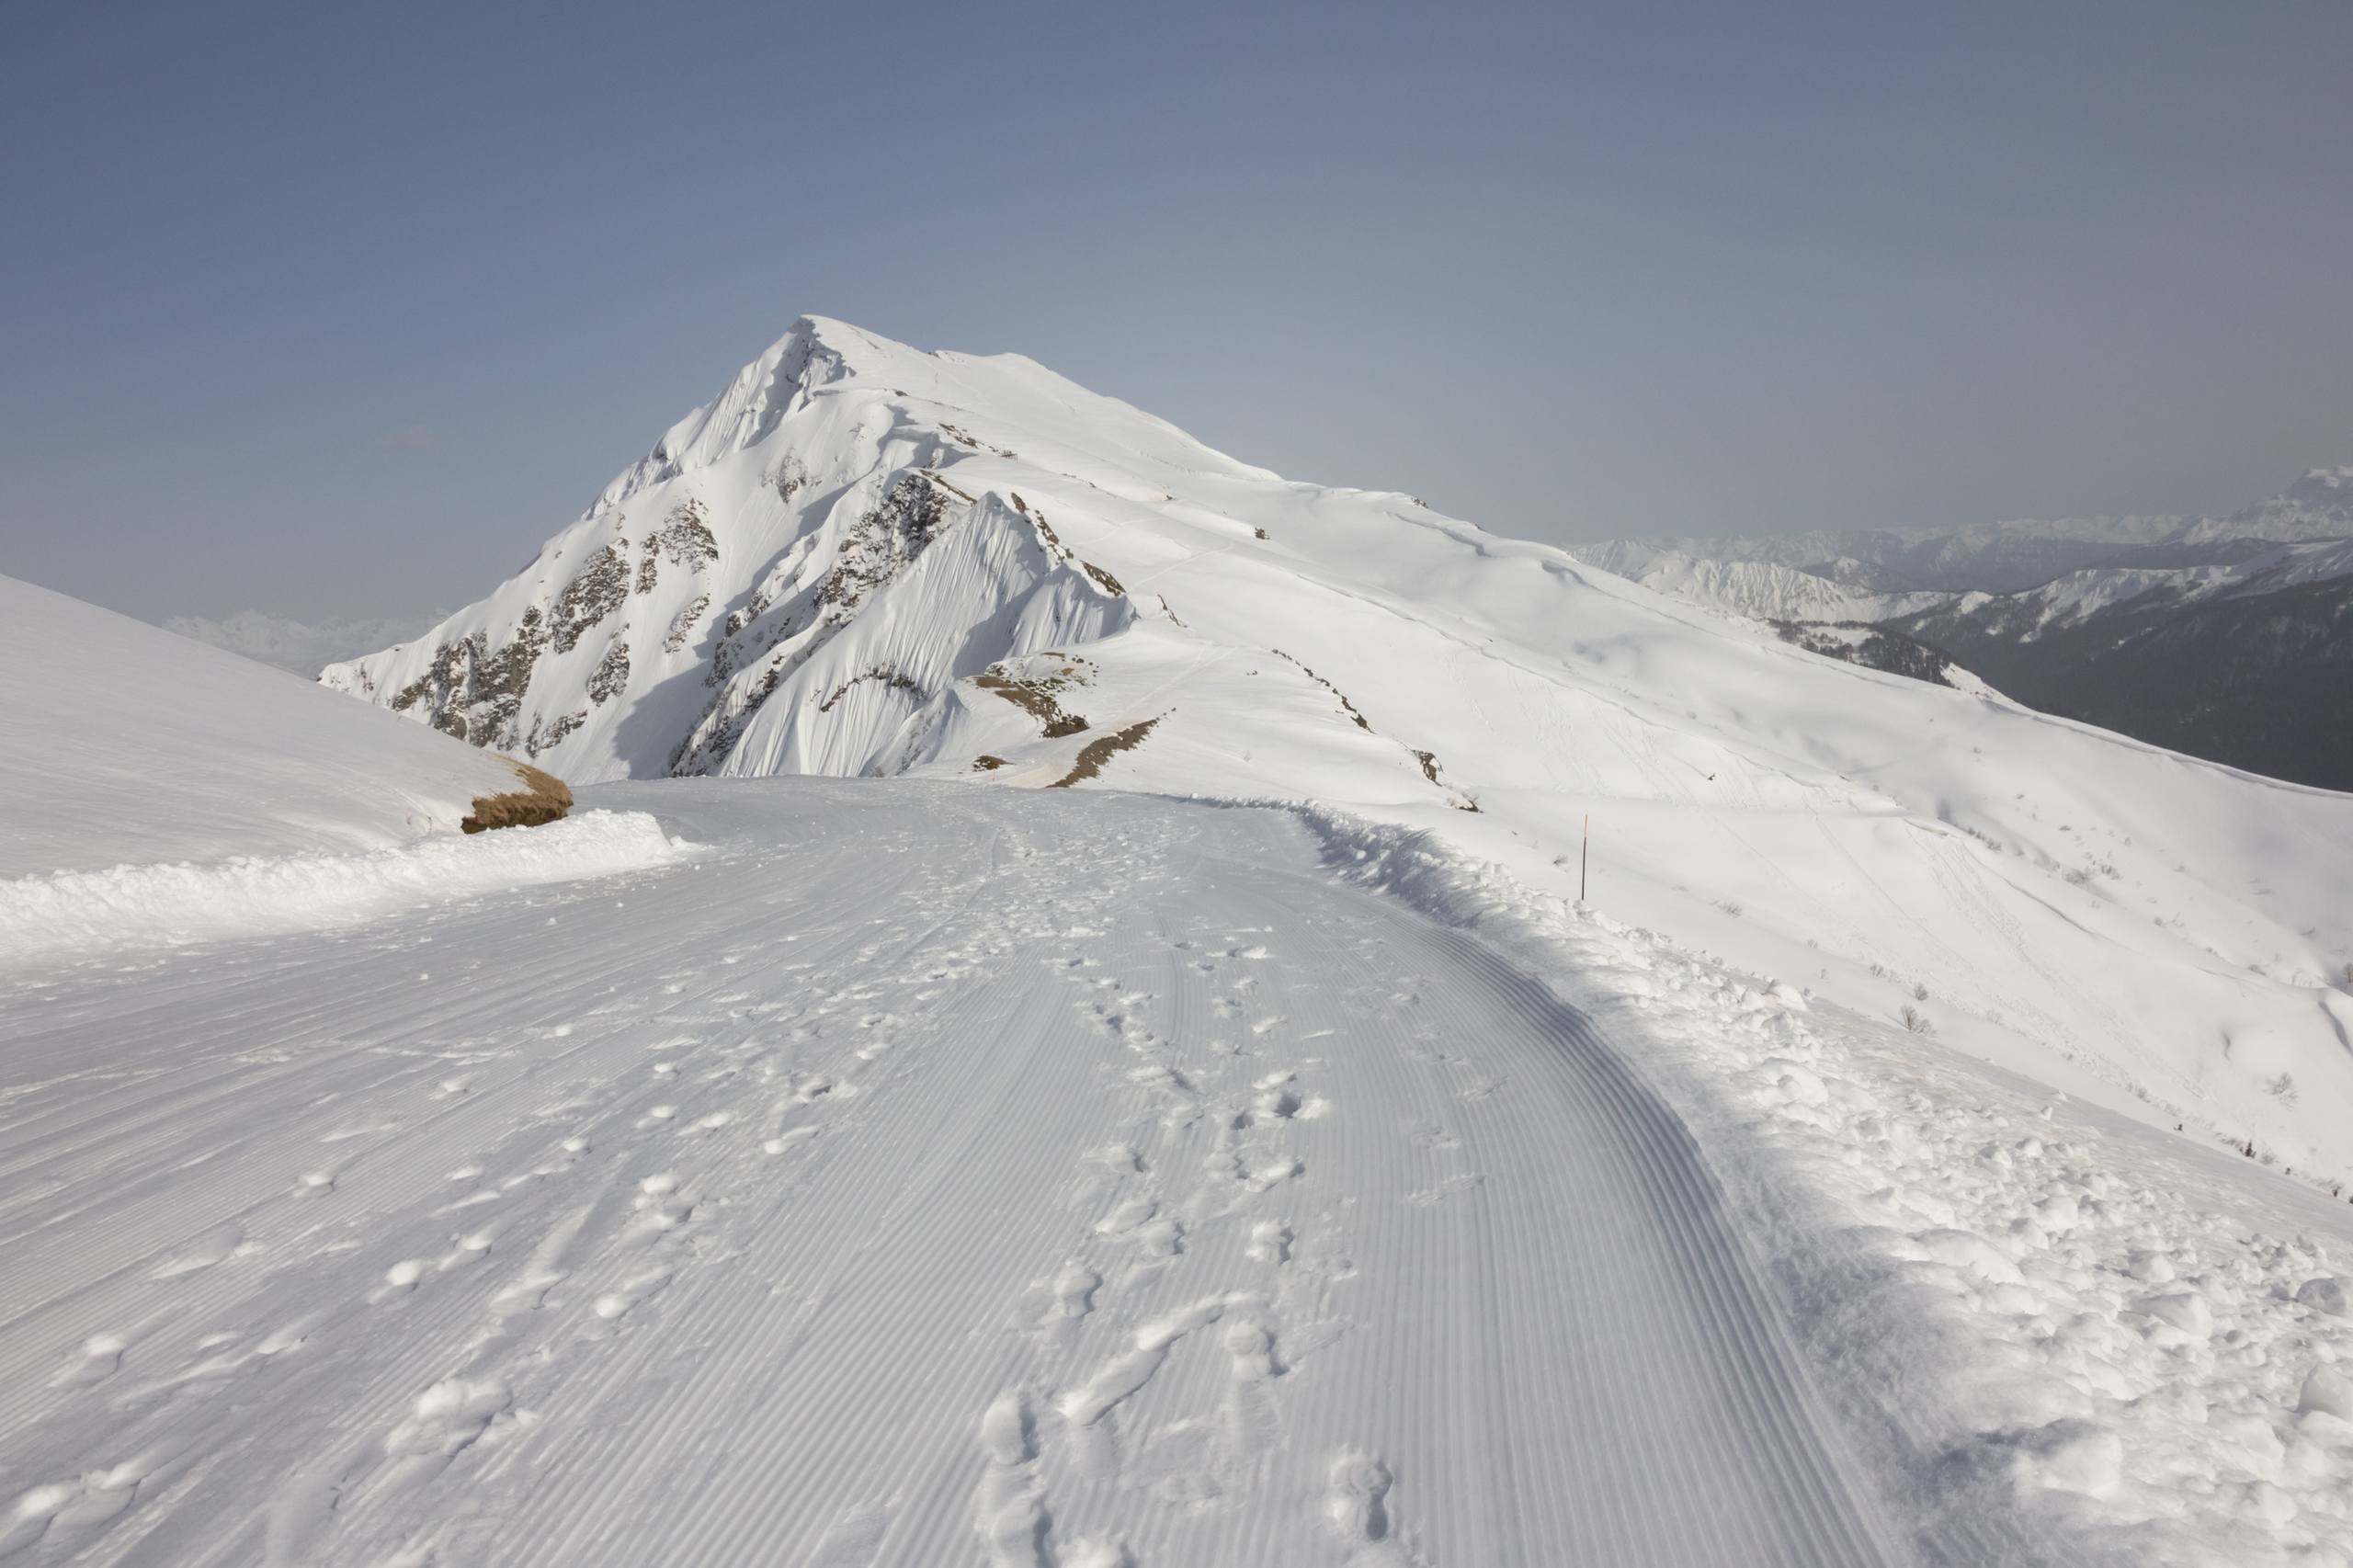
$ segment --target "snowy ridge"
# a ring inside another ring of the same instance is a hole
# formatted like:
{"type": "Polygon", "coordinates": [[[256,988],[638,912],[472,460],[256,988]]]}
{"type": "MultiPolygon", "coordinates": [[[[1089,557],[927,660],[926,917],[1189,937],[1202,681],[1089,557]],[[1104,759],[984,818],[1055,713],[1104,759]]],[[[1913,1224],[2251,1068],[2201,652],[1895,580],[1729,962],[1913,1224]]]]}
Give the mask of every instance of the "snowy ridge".
{"type": "MultiPolygon", "coordinates": [[[[2019,636],[2029,639],[2152,594],[2165,593],[2177,606],[2226,597],[2264,593],[2353,575],[2353,538],[2286,543],[2239,561],[2176,568],[2109,567],[2070,573],[2037,588],[2006,595],[1967,594],[1949,602],[1951,613],[1986,617],[2020,628],[2019,636]]],[[[1901,616],[1927,605],[1909,605],[1887,613],[1901,616]]]]}
{"type": "Polygon", "coordinates": [[[2285,492],[2226,519],[2204,519],[2191,531],[2191,537],[2254,537],[2286,541],[2324,538],[2353,538],[2353,466],[2313,468],[2285,492]]]}
{"type": "Polygon", "coordinates": [[[1949,530],[1902,529],[1752,538],[1613,540],[1570,547],[1575,558],[1680,599],[1759,619],[1812,621],[1884,621],[1931,610],[1992,614],[2026,637],[2159,591],[2185,603],[2220,595],[2267,591],[2353,574],[2353,469],[2314,470],[2283,494],[2225,518],[2101,518],[1989,524],[1949,530]]]}
{"type": "Polygon", "coordinates": [[[462,837],[449,835],[364,853],[242,857],[204,864],[148,864],[0,881],[0,953],[9,964],[233,937],[263,936],[353,924],[407,908],[556,881],[597,877],[663,864],[686,853],[647,814],[595,812],[531,830],[462,837]]]}
{"type": "Polygon", "coordinates": [[[330,683],[473,740],[524,745],[569,778],[808,771],[1308,800],[1431,827],[1558,892],[1588,812],[1598,829],[1597,895],[1613,914],[1884,1017],[1912,1006],[1942,1040],[2206,1137],[2248,1140],[2298,1170],[2353,1175],[2338,1130],[2353,1112],[2353,1062],[2341,1048],[2353,951],[2353,798],[2276,785],[2015,707],[1832,663],[1540,546],[1496,538],[1402,495],[1290,483],[1016,357],[926,353],[809,317],[621,477],[525,572],[421,641],[327,671],[330,683]]]}
{"type": "Polygon", "coordinates": [[[1947,601],[1947,596],[1935,593],[1860,593],[1827,577],[1777,562],[1711,558],[1643,540],[1613,540],[1570,548],[1575,558],[1667,596],[1763,620],[1874,621],[1947,601]]]}

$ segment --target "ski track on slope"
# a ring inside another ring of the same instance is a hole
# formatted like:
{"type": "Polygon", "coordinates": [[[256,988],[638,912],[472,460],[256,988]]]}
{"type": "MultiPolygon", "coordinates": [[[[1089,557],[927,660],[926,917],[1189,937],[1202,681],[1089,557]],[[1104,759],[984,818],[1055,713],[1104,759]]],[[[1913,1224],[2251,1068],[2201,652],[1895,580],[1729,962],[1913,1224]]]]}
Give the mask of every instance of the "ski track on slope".
{"type": "Polygon", "coordinates": [[[0,992],[0,1559],[13,1562],[992,1564],[1851,1564],[1907,1561],[1807,1381],[1776,1304],[1687,1131],[1587,1021],[1475,940],[1330,878],[1288,818],[1109,796],[1071,798],[784,784],[614,790],[717,847],[699,861],[412,915],[374,927],[19,978],[0,992]]]}

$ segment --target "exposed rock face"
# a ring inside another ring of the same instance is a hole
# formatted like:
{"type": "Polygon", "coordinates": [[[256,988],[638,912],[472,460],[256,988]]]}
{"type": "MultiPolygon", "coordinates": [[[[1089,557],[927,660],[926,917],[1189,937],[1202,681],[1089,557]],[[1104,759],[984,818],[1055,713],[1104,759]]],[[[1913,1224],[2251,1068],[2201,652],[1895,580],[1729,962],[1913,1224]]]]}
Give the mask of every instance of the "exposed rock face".
{"type": "Polygon", "coordinates": [[[619,540],[597,553],[559,596],[554,608],[553,649],[559,653],[571,652],[587,631],[601,624],[625,604],[630,579],[626,540],[619,540]]]}
{"type": "Polygon", "coordinates": [[[833,324],[804,322],[741,376],[724,397],[684,421],[502,589],[408,645],[328,668],[322,679],[475,744],[554,756],[573,778],[782,769],[853,772],[921,757],[945,710],[915,722],[921,709],[961,700],[957,683],[1051,642],[1086,642],[1129,626],[1137,615],[1116,574],[1076,559],[1036,508],[991,485],[959,483],[945,469],[980,458],[1014,462],[1013,448],[974,436],[990,415],[919,400],[902,389],[927,358],[833,324]]]}
{"type": "Polygon", "coordinates": [[[526,608],[508,638],[495,643],[488,631],[475,630],[436,646],[426,670],[401,687],[388,704],[397,712],[420,708],[434,727],[470,744],[499,750],[522,749],[518,716],[536,667],[550,642],[546,618],[539,605],[526,608]]]}

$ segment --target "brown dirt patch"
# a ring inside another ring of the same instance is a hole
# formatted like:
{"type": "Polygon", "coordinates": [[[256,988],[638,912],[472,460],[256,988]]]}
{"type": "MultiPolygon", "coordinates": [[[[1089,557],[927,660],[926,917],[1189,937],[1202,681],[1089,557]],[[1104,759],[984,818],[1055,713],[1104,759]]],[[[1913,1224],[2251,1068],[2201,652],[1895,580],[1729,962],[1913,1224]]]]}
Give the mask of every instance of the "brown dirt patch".
{"type": "Polygon", "coordinates": [[[1072,770],[1063,778],[1054,781],[1049,788],[1067,788],[1098,776],[1104,764],[1114,755],[1134,748],[1157,725],[1159,718],[1144,721],[1093,741],[1082,749],[1072,770]]]}
{"type": "Polygon", "coordinates": [[[472,801],[472,812],[460,824],[468,835],[495,829],[540,825],[563,818],[574,801],[571,790],[563,780],[533,766],[509,758],[524,789],[481,797],[472,801]]]}

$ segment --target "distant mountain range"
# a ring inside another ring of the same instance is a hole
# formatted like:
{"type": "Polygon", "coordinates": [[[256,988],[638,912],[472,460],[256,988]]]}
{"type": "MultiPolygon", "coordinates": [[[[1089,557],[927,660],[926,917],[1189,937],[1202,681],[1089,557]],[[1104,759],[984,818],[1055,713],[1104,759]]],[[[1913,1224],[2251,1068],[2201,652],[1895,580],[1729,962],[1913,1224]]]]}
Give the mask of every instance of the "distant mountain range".
{"type": "Polygon", "coordinates": [[[1571,548],[1575,557],[1677,597],[1771,623],[1786,639],[1830,655],[1957,686],[1956,666],[2038,709],[2291,781],[2350,790],[2353,787],[2353,468],[2316,468],[2279,494],[2224,517],[2133,517],[2003,522],[1950,530],[1823,531],[1770,539],[1620,540],[1571,548]]]}
{"type": "Polygon", "coordinates": [[[176,615],[161,622],[165,630],[306,677],[313,677],[323,665],[416,633],[432,619],[426,617],[307,621],[247,609],[221,619],[176,615]]]}

